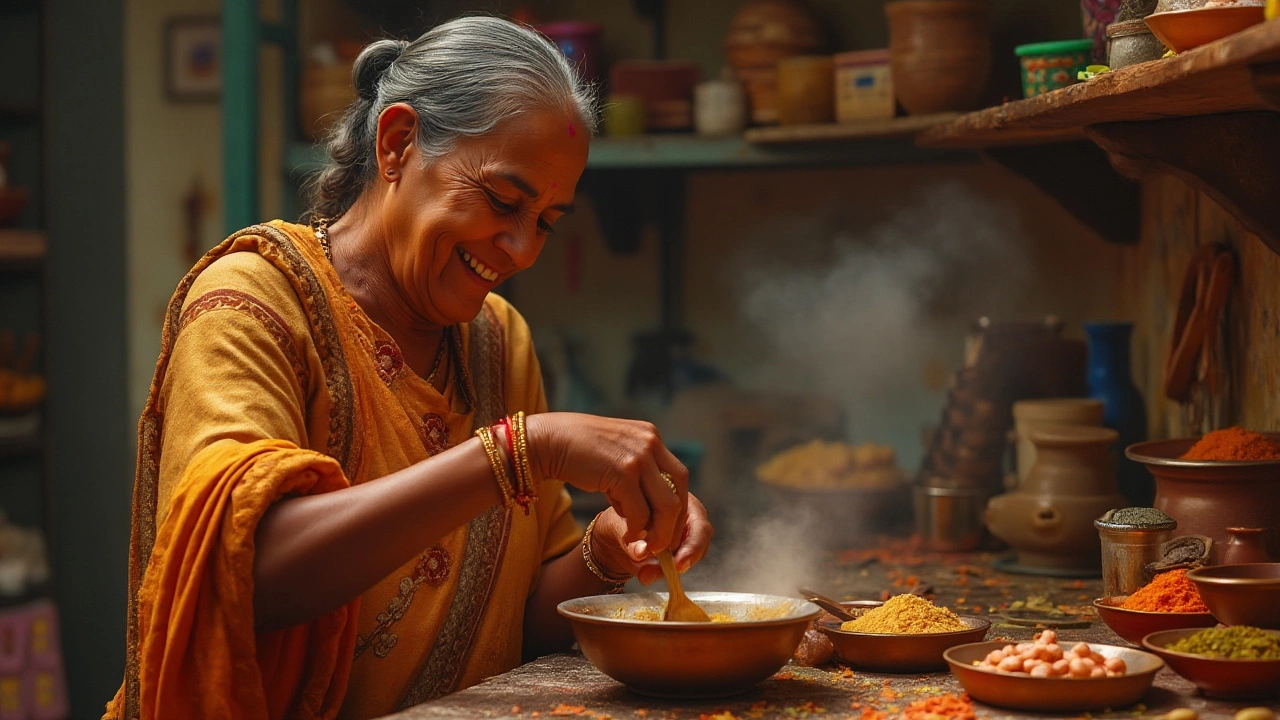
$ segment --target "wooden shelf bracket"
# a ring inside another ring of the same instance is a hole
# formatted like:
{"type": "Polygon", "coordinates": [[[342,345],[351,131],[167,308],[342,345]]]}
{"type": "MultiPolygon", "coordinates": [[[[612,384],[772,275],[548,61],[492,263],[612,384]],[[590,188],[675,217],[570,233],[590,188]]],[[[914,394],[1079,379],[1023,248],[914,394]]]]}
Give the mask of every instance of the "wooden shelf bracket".
{"type": "MultiPolygon", "coordinates": [[[[1188,117],[1150,122],[1111,123],[1093,125],[1086,128],[1087,135],[1108,154],[1112,165],[1128,178],[1140,179],[1157,174],[1172,174],[1212,198],[1240,220],[1247,230],[1257,235],[1275,252],[1280,253],[1280,120],[1280,113],[1262,111],[1188,117]]],[[[1276,75],[1268,68],[1266,81],[1274,89],[1276,75]]]]}

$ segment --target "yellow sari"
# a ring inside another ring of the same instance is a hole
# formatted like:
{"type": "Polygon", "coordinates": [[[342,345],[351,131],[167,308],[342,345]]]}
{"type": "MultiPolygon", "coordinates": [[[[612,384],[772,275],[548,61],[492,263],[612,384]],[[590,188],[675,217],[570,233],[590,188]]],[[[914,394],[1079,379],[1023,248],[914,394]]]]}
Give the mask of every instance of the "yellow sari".
{"type": "Polygon", "coordinates": [[[524,602],[537,583],[542,563],[572,549],[581,538],[561,482],[543,481],[534,513],[493,508],[411,560],[348,606],[305,625],[267,633],[253,632],[253,539],[257,523],[273,502],[288,495],[325,492],[385,476],[468,439],[476,427],[521,409],[529,413],[546,410],[537,362],[526,323],[504,300],[491,294],[478,318],[447,333],[449,349],[439,370],[450,379],[443,394],[407,367],[394,341],[365,315],[342,286],[309,227],[276,222],[242,230],[213,250],[183,279],[170,303],[157,370],[140,428],[131,549],[126,680],[105,714],[111,718],[223,717],[361,718],[381,715],[455,691],[520,664],[524,602]]]}

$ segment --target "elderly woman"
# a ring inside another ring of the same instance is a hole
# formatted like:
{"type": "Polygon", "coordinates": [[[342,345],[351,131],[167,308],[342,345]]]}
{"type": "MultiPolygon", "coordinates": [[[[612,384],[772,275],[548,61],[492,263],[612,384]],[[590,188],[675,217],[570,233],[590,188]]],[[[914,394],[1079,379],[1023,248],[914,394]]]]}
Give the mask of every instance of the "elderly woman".
{"type": "Polygon", "coordinates": [[[239,231],[202,259],[179,286],[171,302],[151,394],[141,421],[131,551],[127,669],[123,687],[106,711],[112,718],[369,718],[446,694],[571,643],[572,635],[554,608],[565,599],[615,590],[637,573],[645,583],[660,575],[651,554],[669,547],[682,570],[701,559],[712,534],[704,510],[687,491],[687,473],[648,423],[547,411],[529,330],[517,312],[491,290],[535,261],[555,222],[571,211],[595,121],[590,93],[558,50],[538,34],[499,19],[471,17],[439,26],[411,43],[382,40],[364,49],[353,70],[358,96],[328,143],[332,164],[320,177],[311,227],[275,222],[239,231]],[[610,506],[583,531],[572,519],[564,483],[607,496],[610,506]]]}

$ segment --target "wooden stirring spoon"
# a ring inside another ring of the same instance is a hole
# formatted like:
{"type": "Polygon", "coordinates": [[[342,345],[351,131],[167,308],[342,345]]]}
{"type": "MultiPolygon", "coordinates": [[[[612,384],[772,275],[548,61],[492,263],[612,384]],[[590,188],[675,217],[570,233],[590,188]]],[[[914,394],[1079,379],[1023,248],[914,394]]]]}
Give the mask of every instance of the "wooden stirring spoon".
{"type": "Polygon", "coordinates": [[[810,601],[822,608],[842,622],[854,621],[857,617],[854,615],[838,601],[815,591],[811,589],[802,587],[798,589],[801,595],[810,601]]]}
{"type": "Polygon", "coordinates": [[[662,617],[662,621],[691,622],[710,622],[710,617],[705,611],[686,596],[682,589],[678,573],[671,553],[669,549],[665,549],[655,554],[662,568],[663,573],[669,589],[669,597],[662,617]]]}

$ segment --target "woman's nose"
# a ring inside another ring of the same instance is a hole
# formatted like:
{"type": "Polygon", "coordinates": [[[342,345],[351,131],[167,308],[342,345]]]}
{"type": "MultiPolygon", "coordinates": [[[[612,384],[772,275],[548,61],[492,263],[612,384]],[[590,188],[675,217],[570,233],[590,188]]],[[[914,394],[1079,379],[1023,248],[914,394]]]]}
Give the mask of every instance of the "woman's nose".
{"type": "Polygon", "coordinates": [[[524,270],[530,267],[536,260],[544,242],[539,238],[539,234],[535,228],[527,230],[522,229],[500,234],[497,239],[497,245],[511,260],[518,270],[524,270]]]}

